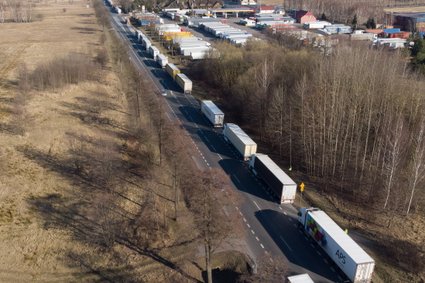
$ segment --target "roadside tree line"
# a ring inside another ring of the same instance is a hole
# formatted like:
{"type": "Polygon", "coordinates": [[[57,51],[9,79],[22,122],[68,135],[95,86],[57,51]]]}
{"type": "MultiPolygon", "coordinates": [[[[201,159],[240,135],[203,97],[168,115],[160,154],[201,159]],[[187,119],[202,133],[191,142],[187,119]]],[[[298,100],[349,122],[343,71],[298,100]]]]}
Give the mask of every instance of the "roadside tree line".
{"type": "Polygon", "coordinates": [[[330,190],[356,202],[364,202],[383,210],[398,211],[408,215],[414,208],[419,208],[424,201],[423,183],[425,176],[425,142],[423,138],[425,127],[425,99],[423,95],[424,83],[419,76],[410,70],[406,59],[396,53],[379,52],[368,48],[341,46],[330,56],[322,56],[307,50],[287,50],[273,44],[251,42],[243,49],[225,45],[220,48],[221,58],[204,61],[198,68],[201,78],[217,89],[223,106],[252,133],[267,145],[271,154],[280,156],[286,164],[318,179],[323,191],[330,190]]]}
{"type": "Polygon", "coordinates": [[[383,9],[388,7],[407,6],[411,5],[414,6],[425,4],[425,0],[412,0],[408,1],[398,0],[377,0],[367,1],[337,0],[288,0],[284,2],[284,9],[302,9],[312,11],[317,17],[327,20],[350,24],[355,21],[359,20],[358,24],[366,23],[368,17],[377,18],[379,23],[384,23],[384,13],[383,9]]]}

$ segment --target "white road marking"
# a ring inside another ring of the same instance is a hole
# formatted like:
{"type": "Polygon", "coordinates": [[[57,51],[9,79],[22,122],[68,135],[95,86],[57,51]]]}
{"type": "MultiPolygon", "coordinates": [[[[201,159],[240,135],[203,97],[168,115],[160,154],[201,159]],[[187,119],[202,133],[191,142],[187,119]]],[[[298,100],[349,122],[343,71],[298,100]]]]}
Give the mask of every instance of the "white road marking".
{"type": "Polygon", "coordinates": [[[271,257],[269,258],[272,263],[273,263],[273,259],[271,257]]]}
{"type": "Polygon", "coordinates": [[[234,176],[233,176],[238,183],[241,183],[239,179],[235,174],[234,176]]]}
{"type": "Polygon", "coordinates": [[[283,211],[284,215],[287,215],[287,212],[284,211],[284,213],[283,211]]]}
{"type": "Polygon", "coordinates": [[[219,157],[221,161],[223,159],[221,155],[217,153],[217,154],[219,157]]]}
{"type": "Polygon", "coordinates": [[[263,248],[264,250],[264,248],[263,244],[260,244],[261,248],[263,248]]]}
{"type": "Polygon", "coordinates": [[[254,201],[253,202],[260,211],[261,209],[258,204],[254,201]]]}
{"type": "Polygon", "coordinates": [[[292,222],[293,221],[292,218],[289,218],[289,221],[292,222]]]}
{"type": "Polygon", "coordinates": [[[240,210],[239,209],[236,205],[236,210],[240,210]]]}
{"type": "Polygon", "coordinates": [[[330,267],[331,271],[336,272],[334,268],[335,267],[330,267]]]}
{"type": "Polygon", "coordinates": [[[324,257],[323,259],[326,264],[328,264],[328,262],[324,257]]]}
{"type": "Polygon", "coordinates": [[[251,228],[251,232],[254,236],[255,233],[251,228]]]}
{"type": "Polygon", "coordinates": [[[316,252],[320,257],[321,255],[321,254],[317,249],[316,252]]]}
{"type": "Polygon", "coordinates": [[[246,225],[247,225],[249,229],[251,227],[250,224],[247,223],[246,225]]]}
{"type": "Polygon", "coordinates": [[[243,218],[243,221],[246,222],[247,222],[246,218],[243,218]]]}
{"type": "Polygon", "coordinates": [[[259,238],[257,236],[255,237],[258,242],[259,240],[259,238]]]}
{"type": "Polygon", "coordinates": [[[288,249],[292,252],[293,250],[292,249],[283,238],[284,237],[280,236],[279,237],[283,242],[288,249]]]}
{"type": "Polygon", "coordinates": [[[211,147],[214,151],[216,151],[215,147],[209,142],[211,147]]]}
{"type": "MultiPolygon", "coordinates": [[[[279,205],[279,209],[282,210],[282,207],[280,206],[279,205]]],[[[285,211],[284,214],[286,215],[285,211]]]]}

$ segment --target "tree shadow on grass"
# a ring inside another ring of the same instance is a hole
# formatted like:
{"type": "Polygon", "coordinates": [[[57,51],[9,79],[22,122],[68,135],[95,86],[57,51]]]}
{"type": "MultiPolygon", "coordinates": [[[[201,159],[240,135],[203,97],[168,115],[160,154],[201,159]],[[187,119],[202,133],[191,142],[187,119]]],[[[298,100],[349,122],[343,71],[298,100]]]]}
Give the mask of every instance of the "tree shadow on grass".
{"type": "Polygon", "coordinates": [[[149,248],[145,245],[134,240],[129,223],[142,216],[131,213],[116,203],[121,199],[129,200],[143,209],[144,203],[140,203],[126,197],[122,192],[109,190],[101,185],[103,180],[88,177],[78,174],[69,159],[60,159],[46,155],[39,151],[27,147],[19,149],[26,157],[38,163],[45,168],[55,171],[72,182],[73,192],[67,192],[66,196],[59,194],[50,194],[43,196],[29,198],[28,202],[31,210],[41,217],[44,221],[43,225],[45,229],[57,229],[69,231],[74,240],[94,248],[99,249],[98,260],[91,259],[86,255],[76,253],[72,251],[66,251],[66,258],[71,266],[77,264],[91,274],[99,277],[95,282],[111,281],[116,282],[140,282],[131,267],[132,263],[126,262],[126,258],[111,262],[111,268],[99,267],[97,262],[104,257],[110,258],[114,246],[118,244],[126,247],[139,255],[149,258],[177,272],[189,281],[198,282],[195,278],[188,274],[174,262],[161,255],[159,250],[149,248]],[[105,198],[105,194],[111,196],[105,198]]]}

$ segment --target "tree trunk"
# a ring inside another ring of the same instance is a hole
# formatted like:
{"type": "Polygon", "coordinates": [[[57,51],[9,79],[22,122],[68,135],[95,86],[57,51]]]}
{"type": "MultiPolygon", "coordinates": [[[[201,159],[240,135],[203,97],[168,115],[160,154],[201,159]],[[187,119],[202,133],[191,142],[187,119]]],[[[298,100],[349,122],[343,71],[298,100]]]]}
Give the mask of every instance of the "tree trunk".
{"type": "Polygon", "coordinates": [[[208,283],[212,283],[212,275],[211,258],[211,248],[208,242],[206,240],[205,245],[205,257],[206,261],[207,277],[207,281],[208,283]]]}

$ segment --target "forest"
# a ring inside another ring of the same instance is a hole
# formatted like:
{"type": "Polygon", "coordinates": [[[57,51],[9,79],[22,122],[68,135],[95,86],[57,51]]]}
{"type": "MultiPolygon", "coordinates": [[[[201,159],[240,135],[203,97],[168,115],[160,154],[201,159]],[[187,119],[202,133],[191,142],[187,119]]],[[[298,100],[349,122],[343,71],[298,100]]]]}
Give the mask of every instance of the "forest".
{"type": "Polygon", "coordinates": [[[358,202],[369,204],[376,208],[407,214],[423,206],[423,181],[425,176],[424,103],[423,89],[424,83],[420,76],[409,69],[409,63],[402,54],[383,52],[359,46],[341,46],[330,56],[324,56],[306,49],[298,50],[288,50],[274,44],[251,42],[244,50],[226,45],[220,48],[221,59],[207,60],[198,66],[200,76],[216,89],[222,105],[233,113],[237,113],[235,118],[263,142],[272,154],[282,159],[287,166],[316,177],[322,190],[330,190],[358,202]]]}

